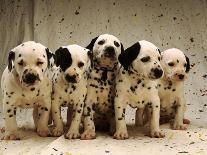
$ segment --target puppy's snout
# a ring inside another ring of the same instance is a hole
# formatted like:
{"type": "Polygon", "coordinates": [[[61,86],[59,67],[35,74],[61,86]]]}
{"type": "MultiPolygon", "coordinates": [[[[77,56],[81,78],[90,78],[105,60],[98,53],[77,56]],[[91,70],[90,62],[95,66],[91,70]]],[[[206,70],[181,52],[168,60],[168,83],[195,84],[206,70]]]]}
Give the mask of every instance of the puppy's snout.
{"type": "Polygon", "coordinates": [[[77,83],[76,76],[77,75],[72,75],[72,76],[68,74],[65,76],[66,81],[70,83],[77,83]]]}
{"type": "Polygon", "coordinates": [[[28,84],[34,84],[37,79],[38,81],[39,77],[33,73],[28,73],[26,74],[25,75],[23,79],[23,83],[24,82],[28,84]]]}
{"type": "Polygon", "coordinates": [[[183,74],[179,74],[178,76],[180,80],[183,80],[184,79],[184,75],[183,74]]]}
{"type": "Polygon", "coordinates": [[[155,78],[159,78],[163,75],[163,71],[161,69],[157,68],[153,69],[152,68],[152,72],[154,73],[155,78]]]}
{"type": "Polygon", "coordinates": [[[114,47],[110,46],[106,48],[105,51],[105,56],[108,57],[114,57],[115,55],[115,51],[114,47]]]}

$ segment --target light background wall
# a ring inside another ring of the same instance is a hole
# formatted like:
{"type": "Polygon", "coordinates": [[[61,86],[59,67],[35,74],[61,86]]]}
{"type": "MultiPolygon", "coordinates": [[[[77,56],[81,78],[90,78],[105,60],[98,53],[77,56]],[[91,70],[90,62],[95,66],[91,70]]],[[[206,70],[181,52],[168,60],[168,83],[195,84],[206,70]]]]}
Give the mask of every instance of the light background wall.
{"type": "Polygon", "coordinates": [[[207,38],[207,0],[0,0],[0,74],[5,67],[7,59],[7,55],[11,48],[27,40],[34,40],[47,46],[53,51],[62,45],[73,44],[75,43],[80,45],[85,46],[89,43],[91,39],[102,33],[109,33],[115,35],[122,41],[125,48],[139,40],[145,39],[152,42],[163,50],[174,47],[181,49],[190,58],[192,66],[186,85],[186,96],[188,107],[187,116],[196,124],[202,120],[207,124],[207,38]]]}

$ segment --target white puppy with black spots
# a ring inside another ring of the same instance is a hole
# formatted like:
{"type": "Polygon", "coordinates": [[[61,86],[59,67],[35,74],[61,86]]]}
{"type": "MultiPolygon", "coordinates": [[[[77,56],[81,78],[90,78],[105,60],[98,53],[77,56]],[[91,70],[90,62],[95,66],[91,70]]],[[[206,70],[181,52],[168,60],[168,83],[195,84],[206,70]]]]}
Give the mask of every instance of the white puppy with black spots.
{"type": "MultiPolygon", "coordinates": [[[[184,96],[184,81],[187,77],[187,73],[189,72],[190,68],[190,64],[189,59],[181,50],[174,48],[165,51],[161,53],[162,61],[161,59],[161,64],[164,70],[164,77],[161,79],[159,81],[158,87],[161,104],[160,119],[160,123],[166,123],[174,119],[172,126],[173,129],[178,130],[183,130],[187,129],[187,125],[185,125],[190,123],[188,119],[184,119],[184,115],[186,107],[186,104],[184,96]]],[[[137,118],[137,124],[142,121],[141,119],[146,115],[148,115],[146,110],[145,113],[142,117],[142,114],[138,114],[137,117],[141,117],[141,118],[137,118]]]]}
{"type": "Polygon", "coordinates": [[[127,49],[119,55],[119,61],[122,66],[117,76],[116,83],[116,94],[114,102],[115,113],[116,123],[116,131],[113,138],[120,139],[128,139],[128,134],[125,119],[125,110],[128,104],[133,108],[143,109],[143,108],[147,107],[150,111],[152,115],[150,122],[150,136],[158,138],[164,137],[164,135],[161,131],[159,127],[160,107],[160,100],[158,94],[157,83],[157,79],[161,78],[163,74],[163,70],[160,63],[160,57],[159,49],[153,44],[147,41],[143,40],[136,43],[127,49]]]}
{"type": "Polygon", "coordinates": [[[49,52],[49,49],[39,43],[32,41],[28,41],[18,46],[11,50],[9,54],[8,61],[8,65],[4,71],[2,77],[1,82],[1,86],[3,93],[3,109],[5,120],[5,135],[3,139],[10,140],[15,140],[20,138],[17,132],[16,111],[17,107],[24,108],[30,108],[34,107],[36,113],[37,111],[38,116],[34,115],[34,121],[37,129],[37,133],[41,136],[45,137],[49,135],[48,122],[49,114],[51,106],[51,98],[52,84],[48,77],[49,75],[49,60],[52,56],[52,53],[49,52]]]}
{"type": "MultiPolygon", "coordinates": [[[[52,115],[54,122],[55,127],[52,132],[54,136],[59,136],[63,134],[63,122],[61,116],[61,112],[60,110],[61,106],[68,106],[69,109],[72,106],[73,117],[67,119],[72,119],[71,122],[70,127],[65,137],[69,139],[74,139],[80,137],[79,128],[85,100],[87,92],[87,81],[89,72],[90,60],[91,51],[78,45],[70,45],[68,46],[63,46],[58,49],[55,53],[55,62],[57,66],[54,70],[52,79],[53,83],[52,102],[52,115]]],[[[67,110],[69,112],[72,110],[67,110]]]]}
{"type": "Polygon", "coordinates": [[[92,139],[96,137],[95,127],[100,130],[106,130],[110,129],[110,132],[113,132],[115,123],[114,116],[114,99],[115,89],[114,91],[115,83],[115,79],[118,69],[118,56],[123,50],[123,46],[118,38],[112,35],[107,34],[103,34],[98,37],[94,38],[91,43],[86,47],[91,50],[93,55],[92,60],[92,64],[90,69],[90,73],[88,81],[88,91],[84,109],[84,131],[82,135],[81,134],[81,139],[92,139]]]}

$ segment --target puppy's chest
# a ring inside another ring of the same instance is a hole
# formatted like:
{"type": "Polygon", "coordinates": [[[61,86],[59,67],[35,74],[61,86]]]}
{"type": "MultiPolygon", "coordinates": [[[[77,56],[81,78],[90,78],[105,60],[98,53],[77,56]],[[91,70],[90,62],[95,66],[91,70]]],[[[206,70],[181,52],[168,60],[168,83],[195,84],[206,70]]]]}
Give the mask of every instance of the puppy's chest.
{"type": "Polygon", "coordinates": [[[88,92],[94,93],[93,94],[93,100],[95,101],[94,105],[94,109],[96,112],[100,112],[100,113],[113,109],[113,100],[114,94],[115,76],[115,72],[109,71],[106,72],[102,70],[93,70],[90,75],[88,85],[88,89],[92,90],[88,92]]]}
{"type": "MultiPolygon", "coordinates": [[[[35,106],[39,106],[45,103],[41,103],[43,102],[43,98],[44,98],[49,95],[48,93],[44,93],[45,91],[46,90],[39,88],[41,87],[33,87],[27,90],[22,90],[17,100],[17,105],[21,107],[27,107],[25,108],[29,107],[28,108],[35,106]]],[[[49,89],[48,91],[50,91],[49,89]]]]}

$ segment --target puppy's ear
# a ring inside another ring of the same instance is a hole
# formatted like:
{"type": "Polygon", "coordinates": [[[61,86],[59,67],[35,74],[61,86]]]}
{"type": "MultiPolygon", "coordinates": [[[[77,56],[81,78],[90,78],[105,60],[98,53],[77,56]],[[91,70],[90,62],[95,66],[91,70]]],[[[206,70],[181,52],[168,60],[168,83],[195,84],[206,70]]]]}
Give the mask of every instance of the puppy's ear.
{"type": "Polygon", "coordinates": [[[72,58],[70,53],[68,49],[67,48],[63,48],[61,47],[55,51],[55,63],[57,67],[60,66],[60,68],[64,71],[69,67],[71,66],[72,62],[72,58]]]}
{"type": "Polygon", "coordinates": [[[48,48],[45,49],[47,57],[48,67],[50,67],[50,60],[53,56],[54,59],[54,54],[51,52],[50,52],[48,48]]]}
{"type": "Polygon", "coordinates": [[[8,70],[11,71],[12,69],[13,64],[12,66],[12,64],[15,58],[15,52],[11,51],[10,53],[9,51],[8,62],[8,70]]]}
{"type": "Polygon", "coordinates": [[[189,58],[185,55],[186,61],[187,63],[185,67],[186,67],[186,72],[187,74],[190,70],[190,62],[189,58]]]}
{"type": "Polygon", "coordinates": [[[88,50],[87,54],[90,60],[92,61],[93,59],[93,52],[90,50],[88,50]]]}
{"type": "Polygon", "coordinates": [[[137,57],[140,51],[141,47],[139,42],[136,43],[130,47],[128,48],[119,55],[118,59],[121,64],[124,68],[126,71],[128,68],[130,64],[131,66],[131,64],[137,57]]]}
{"type": "Polygon", "coordinates": [[[96,38],[92,39],[90,43],[86,48],[90,50],[91,51],[93,51],[93,47],[98,37],[94,37],[96,38]]]}
{"type": "Polygon", "coordinates": [[[121,45],[121,53],[124,52],[124,48],[122,42],[121,45]]]}

